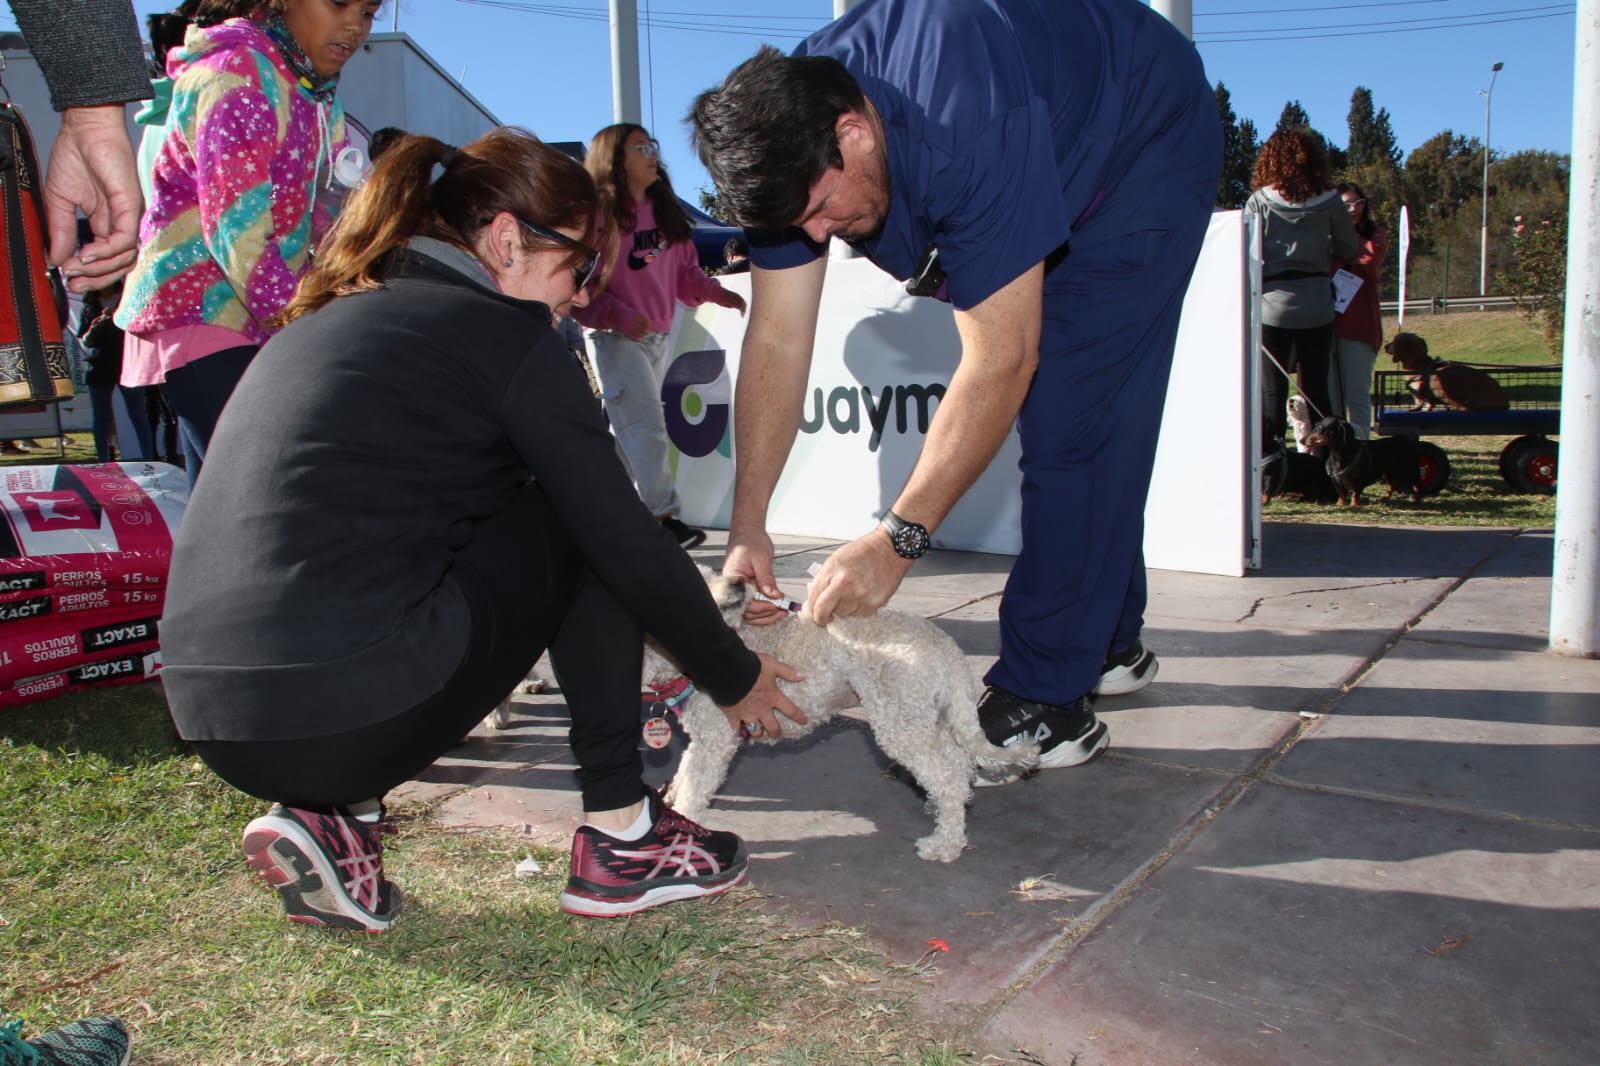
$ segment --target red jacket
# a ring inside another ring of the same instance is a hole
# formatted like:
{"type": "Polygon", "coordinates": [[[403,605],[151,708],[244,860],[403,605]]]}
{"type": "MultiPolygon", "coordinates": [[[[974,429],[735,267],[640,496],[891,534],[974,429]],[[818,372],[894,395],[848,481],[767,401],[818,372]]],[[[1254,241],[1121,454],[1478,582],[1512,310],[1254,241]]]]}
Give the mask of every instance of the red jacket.
{"type": "Polygon", "coordinates": [[[1335,271],[1342,268],[1362,278],[1363,283],[1344,312],[1335,316],[1335,325],[1337,336],[1367,343],[1376,350],[1382,347],[1382,331],[1379,304],[1379,286],[1381,269],[1387,251],[1387,232],[1382,230],[1375,230],[1372,237],[1360,237],[1360,249],[1355,257],[1348,259],[1332,258],[1331,270],[1335,271]]]}

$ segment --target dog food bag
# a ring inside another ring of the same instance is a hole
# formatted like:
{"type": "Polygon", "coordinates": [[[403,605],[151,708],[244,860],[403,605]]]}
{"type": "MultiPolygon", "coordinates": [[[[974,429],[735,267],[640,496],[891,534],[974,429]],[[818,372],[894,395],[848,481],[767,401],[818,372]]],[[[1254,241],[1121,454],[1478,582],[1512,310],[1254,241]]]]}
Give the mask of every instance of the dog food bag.
{"type": "Polygon", "coordinates": [[[78,666],[113,653],[149,652],[159,647],[159,612],[144,608],[117,610],[51,618],[26,625],[0,628],[0,686],[78,666]]]}
{"type": "Polygon", "coordinates": [[[173,538],[188,498],[188,479],[179,468],[159,463],[110,463],[90,465],[27,466],[0,468],[0,596],[25,598],[46,589],[114,588],[137,591],[165,587],[173,538]]]}
{"type": "Polygon", "coordinates": [[[144,651],[126,651],[110,657],[94,659],[63,670],[0,685],[0,710],[22,706],[82,689],[142,681],[159,675],[162,663],[159,649],[144,651]]]}
{"type": "Polygon", "coordinates": [[[36,592],[0,594],[0,631],[55,615],[136,607],[158,615],[164,602],[164,588],[139,587],[45,588],[36,592]]]}

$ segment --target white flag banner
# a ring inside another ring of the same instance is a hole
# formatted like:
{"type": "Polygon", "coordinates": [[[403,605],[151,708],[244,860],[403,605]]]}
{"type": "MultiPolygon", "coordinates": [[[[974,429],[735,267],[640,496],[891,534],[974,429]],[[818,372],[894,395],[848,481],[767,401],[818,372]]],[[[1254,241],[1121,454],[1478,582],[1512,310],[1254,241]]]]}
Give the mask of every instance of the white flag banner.
{"type": "Polygon", "coordinates": [[[1409,220],[1407,207],[1403,204],[1400,209],[1399,223],[1398,300],[1398,322],[1403,328],[1405,316],[1407,273],[1409,245],[1409,220]]]}

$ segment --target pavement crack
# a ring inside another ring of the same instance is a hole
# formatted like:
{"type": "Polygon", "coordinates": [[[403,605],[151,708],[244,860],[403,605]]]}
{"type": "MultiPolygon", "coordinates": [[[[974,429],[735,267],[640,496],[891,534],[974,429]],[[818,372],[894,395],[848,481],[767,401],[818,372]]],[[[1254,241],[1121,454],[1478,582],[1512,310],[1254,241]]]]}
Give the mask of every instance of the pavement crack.
{"type": "MultiPolygon", "coordinates": [[[[1065,927],[1059,939],[1037,957],[1025,973],[990,1001],[990,1007],[1000,1009],[1034,984],[1040,976],[1069,956],[1091,933],[1117,913],[1128,899],[1212,824],[1271,774],[1278,763],[1307,735],[1320,727],[1326,716],[1335,713],[1338,704],[1412,631],[1470,579],[1476,576],[1516,540],[1510,537],[1451,581],[1420,610],[1397,627],[1379,649],[1358,665],[1314,710],[1316,717],[1301,719],[1250,767],[1220,790],[1214,799],[1170,836],[1164,846],[1065,927]]],[[[1353,588],[1394,585],[1422,579],[1402,578],[1341,588],[1343,592],[1353,588]]],[[[1251,617],[1266,600],[1281,597],[1261,597],[1244,617],[1251,617]]],[[[1302,595],[1319,590],[1303,590],[1287,595],[1302,595]]]]}

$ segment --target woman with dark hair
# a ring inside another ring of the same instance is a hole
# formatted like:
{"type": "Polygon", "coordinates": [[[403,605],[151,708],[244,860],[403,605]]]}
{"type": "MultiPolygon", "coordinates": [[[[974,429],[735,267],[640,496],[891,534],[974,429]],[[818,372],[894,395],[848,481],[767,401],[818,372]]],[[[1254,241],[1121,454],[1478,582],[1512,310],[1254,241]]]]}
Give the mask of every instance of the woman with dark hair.
{"type": "Polygon", "coordinates": [[[670,446],[660,391],[669,360],[668,335],[678,302],[694,307],[709,301],[744,312],[745,301],[700,270],[690,222],[674,193],[656,141],[637,124],[619,123],[598,131],[588,146],[585,163],[598,188],[603,270],[589,305],[576,311],[577,321],[593,330],[594,364],[608,415],[644,503],[686,549],[703,542],[705,532],[687,525],[677,517],[681,506],[668,461],[670,446]]]}
{"type": "Polygon", "coordinates": [[[1332,270],[1343,269],[1361,278],[1362,283],[1343,312],[1336,316],[1336,370],[1332,381],[1337,388],[1336,413],[1340,406],[1358,438],[1370,439],[1372,422],[1372,380],[1377,351],[1382,345],[1382,329],[1379,302],[1380,274],[1386,255],[1388,237],[1371,216],[1365,192],[1358,184],[1342,181],[1337,187],[1359,239],[1359,249],[1353,257],[1334,257],[1331,263],[1332,270]]]}
{"type": "Polygon", "coordinates": [[[1326,153],[1319,137],[1307,129],[1292,128],[1276,131],[1259,150],[1253,173],[1254,191],[1244,209],[1259,216],[1262,236],[1262,342],[1268,354],[1261,359],[1264,456],[1282,449],[1286,428],[1287,374],[1297,373],[1299,390],[1318,418],[1333,414],[1329,380],[1334,337],[1333,292],[1329,277],[1332,256],[1351,257],[1357,252],[1357,236],[1339,195],[1329,185],[1326,153]]]}
{"type": "Polygon", "coordinates": [[[639,502],[581,369],[555,331],[556,320],[581,303],[594,266],[595,187],[581,165],[523,131],[501,128],[458,150],[427,136],[406,135],[389,149],[354,195],[268,343],[229,401],[175,543],[162,630],[166,690],[175,722],[203,760],[229,783],[275,805],[245,829],[244,852],[295,920],[377,932],[389,927],[401,894],[382,874],[383,794],[434,762],[507,694],[547,647],[567,700],[586,822],[577,831],[564,909],[584,915],[625,915],[675,899],[717,894],[744,879],[747,857],[740,839],[683,820],[641,784],[638,701],[643,632],[650,632],[739,726],[779,733],[776,711],[804,721],[775,685],[796,672],[749,651],[723,622],[696,567],[639,502]]]}

